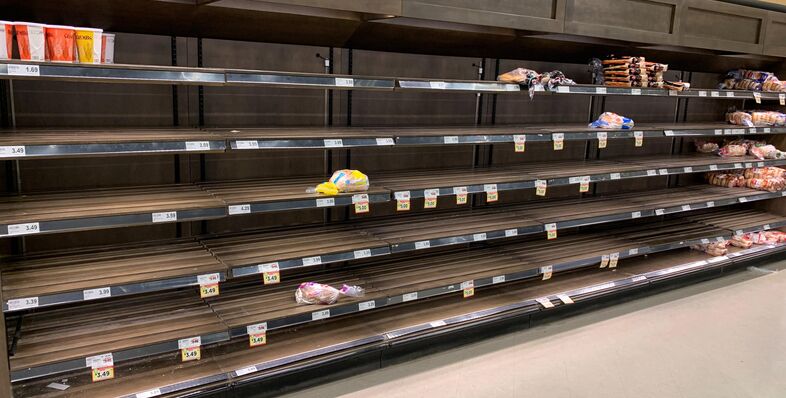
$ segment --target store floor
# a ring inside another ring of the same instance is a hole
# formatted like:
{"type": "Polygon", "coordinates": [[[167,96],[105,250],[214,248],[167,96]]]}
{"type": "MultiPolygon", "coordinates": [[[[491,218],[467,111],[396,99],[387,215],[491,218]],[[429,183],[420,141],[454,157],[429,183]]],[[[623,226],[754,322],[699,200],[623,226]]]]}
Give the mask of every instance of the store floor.
{"type": "Polygon", "coordinates": [[[369,398],[376,397],[605,397],[714,397],[786,397],[786,306],[786,260],[716,279],[560,320],[527,330],[505,335],[291,394],[286,398],[335,397],[369,398]]]}

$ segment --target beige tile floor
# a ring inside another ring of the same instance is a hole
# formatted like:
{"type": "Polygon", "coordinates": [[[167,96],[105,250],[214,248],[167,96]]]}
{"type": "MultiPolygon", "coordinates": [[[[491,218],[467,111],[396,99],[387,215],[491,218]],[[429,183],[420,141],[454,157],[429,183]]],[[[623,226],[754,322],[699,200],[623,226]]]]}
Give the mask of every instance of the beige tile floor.
{"type": "Polygon", "coordinates": [[[386,397],[604,397],[677,397],[681,398],[706,397],[786,397],[786,271],[785,261],[764,267],[779,272],[767,273],[751,269],[721,278],[598,310],[527,330],[497,337],[402,364],[359,375],[288,395],[287,398],[334,397],[361,398],[386,397]]]}

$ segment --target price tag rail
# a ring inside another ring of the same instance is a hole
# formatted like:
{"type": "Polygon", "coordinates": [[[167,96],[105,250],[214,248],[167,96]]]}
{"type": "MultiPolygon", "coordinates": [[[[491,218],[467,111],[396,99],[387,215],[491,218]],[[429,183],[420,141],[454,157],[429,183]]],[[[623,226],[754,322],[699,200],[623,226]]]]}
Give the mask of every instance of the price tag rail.
{"type": "Polygon", "coordinates": [[[374,147],[395,146],[396,142],[393,136],[388,136],[357,138],[337,137],[330,135],[329,139],[327,135],[325,139],[308,139],[286,138],[277,139],[265,138],[241,138],[229,140],[229,148],[233,150],[277,149],[307,149],[311,148],[320,149],[348,148],[357,147],[374,147]],[[340,140],[341,145],[326,143],[325,140],[340,140]]]}

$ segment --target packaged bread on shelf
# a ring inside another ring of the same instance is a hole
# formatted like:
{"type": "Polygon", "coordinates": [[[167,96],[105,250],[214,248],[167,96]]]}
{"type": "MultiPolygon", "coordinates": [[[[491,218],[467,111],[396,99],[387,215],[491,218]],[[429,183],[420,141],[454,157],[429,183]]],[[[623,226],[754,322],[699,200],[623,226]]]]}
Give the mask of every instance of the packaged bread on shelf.
{"type": "Polygon", "coordinates": [[[709,172],[705,176],[709,184],[719,186],[730,188],[735,187],[745,187],[745,179],[743,175],[739,173],[713,172],[709,172]]]}
{"type": "Polygon", "coordinates": [[[728,253],[727,245],[727,241],[723,241],[704,244],[691,245],[691,249],[702,251],[712,256],[722,256],[728,253]]]}
{"type": "Polygon", "coordinates": [[[307,192],[314,192],[326,195],[336,195],[340,193],[357,192],[367,191],[369,188],[369,180],[367,176],[361,172],[357,170],[342,169],[334,172],[330,179],[314,188],[307,189],[307,192]]]}
{"type": "Polygon", "coordinates": [[[305,282],[300,284],[295,293],[295,299],[298,304],[333,304],[337,302],[340,295],[352,297],[362,297],[365,293],[364,289],[358,286],[343,285],[341,289],[337,289],[331,286],[314,282],[305,282]]]}
{"type": "Polygon", "coordinates": [[[719,144],[714,142],[702,140],[695,140],[694,143],[697,152],[704,153],[711,153],[715,152],[719,150],[719,144]]]}
{"type": "Polygon", "coordinates": [[[595,128],[614,129],[630,129],[634,127],[634,121],[631,119],[617,114],[612,112],[604,112],[599,116],[597,120],[589,124],[589,127],[595,128]]]}

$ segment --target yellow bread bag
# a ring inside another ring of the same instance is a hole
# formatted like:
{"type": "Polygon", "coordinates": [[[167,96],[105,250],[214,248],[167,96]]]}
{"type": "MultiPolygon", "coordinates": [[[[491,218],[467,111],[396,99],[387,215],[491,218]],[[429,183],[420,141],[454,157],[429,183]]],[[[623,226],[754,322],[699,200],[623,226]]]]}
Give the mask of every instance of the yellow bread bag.
{"type": "Polygon", "coordinates": [[[367,191],[369,187],[369,181],[367,176],[361,172],[357,170],[342,169],[335,172],[333,174],[329,180],[318,185],[315,190],[318,193],[326,195],[337,195],[338,193],[367,191]]]}

